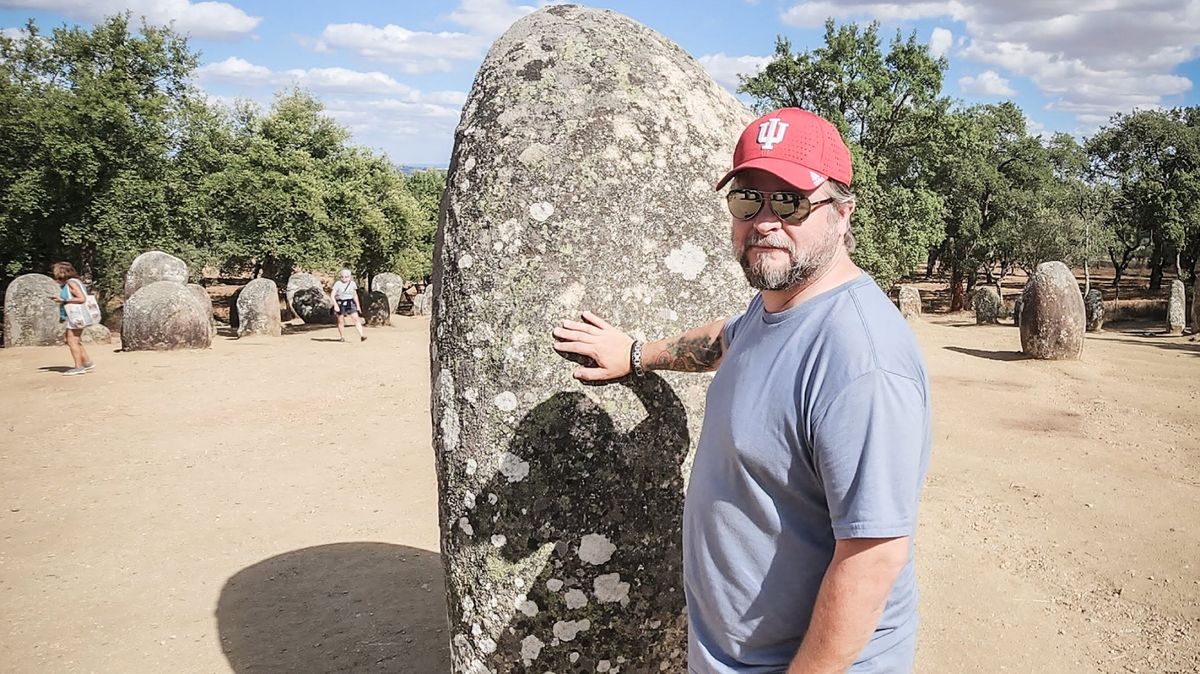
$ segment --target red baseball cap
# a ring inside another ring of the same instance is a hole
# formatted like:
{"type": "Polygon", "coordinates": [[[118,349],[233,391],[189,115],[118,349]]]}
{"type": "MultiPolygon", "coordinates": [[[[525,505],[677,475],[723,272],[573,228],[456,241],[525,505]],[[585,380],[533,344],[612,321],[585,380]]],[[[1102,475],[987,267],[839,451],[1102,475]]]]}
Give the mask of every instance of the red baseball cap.
{"type": "Polygon", "coordinates": [[[852,169],[850,152],[836,127],[818,115],[798,108],[783,108],[765,114],[747,126],[741,135],[733,155],[733,168],[714,186],[717,191],[738,173],[747,169],[760,169],[773,174],[795,187],[806,191],[816,189],[829,177],[848,185],[852,182],[852,169]]]}

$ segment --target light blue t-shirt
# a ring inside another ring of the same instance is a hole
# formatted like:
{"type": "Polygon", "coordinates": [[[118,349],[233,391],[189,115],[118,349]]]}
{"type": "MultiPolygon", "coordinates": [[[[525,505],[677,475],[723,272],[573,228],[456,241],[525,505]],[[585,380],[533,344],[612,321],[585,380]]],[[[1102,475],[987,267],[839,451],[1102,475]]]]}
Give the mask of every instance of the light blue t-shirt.
{"type": "MultiPolygon", "coordinates": [[[[931,447],[931,406],[926,371],[917,342],[898,310],[866,273],[784,312],[768,313],[757,295],[743,315],[729,320],[724,330],[725,353],[708,392],[704,421],[686,495],[684,521],[684,572],[689,621],[689,670],[694,674],[774,674],[784,672],[804,637],[823,576],[839,539],[912,536],[916,533],[918,502],[931,447]]],[[[915,570],[910,546],[910,558],[895,583],[875,631],[851,671],[893,673],[911,670],[917,627],[915,570]]]]}

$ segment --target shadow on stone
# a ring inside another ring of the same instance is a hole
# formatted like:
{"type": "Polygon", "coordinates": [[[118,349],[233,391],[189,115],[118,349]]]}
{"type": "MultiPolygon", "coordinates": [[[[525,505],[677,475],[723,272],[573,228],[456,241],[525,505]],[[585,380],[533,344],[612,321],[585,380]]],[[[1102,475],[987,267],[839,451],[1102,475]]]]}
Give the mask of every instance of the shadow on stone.
{"type": "Polygon", "coordinates": [[[981,358],[1000,361],[1011,361],[1026,360],[1030,358],[1020,351],[992,351],[951,346],[946,346],[945,349],[951,351],[981,358]]]}
{"type": "Polygon", "coordinates": [[[235,673],[332,672],[382,671],[433,674],[450,671],[441,555],[413,547],[371,542],[348,542],[304,548],[272,557],[236,573],[223,586],[216,611],[222,650],[235,673]]]}
{"type": "Polygon", "coordinates": [[[646,378],[625,383],[646,410],[646,417],[627,433],[617,429],[610,414],[582,392],[560,392],[540,404],[522,419],[510,444],[508,461],[478,496],[473,516],[475,540],[498,546],[504,560],[521,565],[544,556],[544,567],[531,586],[518,589],[528,600],[517,608],[487,664],[501,671],[524,671],[587,672],[606,671],[601,662],[628,672],[656,671],[672,654],[659,652],[664,645],[680,645],[680,638],[664,638],[664,634],[686,629],[682,585],[682,537],[683,481],[680,470],[690,446],[685,407],[666,381],[652,374],[646,378]]]}

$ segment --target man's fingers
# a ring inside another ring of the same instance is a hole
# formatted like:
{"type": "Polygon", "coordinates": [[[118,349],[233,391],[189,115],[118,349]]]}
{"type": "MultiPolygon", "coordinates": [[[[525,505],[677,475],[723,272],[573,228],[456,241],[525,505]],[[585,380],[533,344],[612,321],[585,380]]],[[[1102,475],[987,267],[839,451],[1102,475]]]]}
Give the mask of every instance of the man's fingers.
{"type": "Polygon", "coordinates": [[[594,335],[600,333],[600,329],[593,325],[588,323],[584,323],[576,321],[564,320],[561,327],[567,329],[594,335]]]}
{"type": "Polygon", "coordinates": [[[553,346],[557,351],[576,354],[593,357],[595,350],[593,346],[585,343],[584,342],[555,342],[553,346]]]}
{"type": "Polygon", "coordinates": [[[591,341],[592,334],[564,328],[557,328],[552,331],[553,336],[558,339],[568,341],[591,341]]]}
{"type": "Polygon", "coordinates": [[[614,379],[613,373],[607,369],[595,367],[594,368],[583,367],[575,369],[574,377],[580,381],[589,382],[600,382],[614,379]]]}
{"type": "Polygon", "coordinates": [[[611,325],[602,318],[595,314],[589,311],[585,311],[582,315],[582,318],[589,323],[603,329],[614,329],[611,325]]]}

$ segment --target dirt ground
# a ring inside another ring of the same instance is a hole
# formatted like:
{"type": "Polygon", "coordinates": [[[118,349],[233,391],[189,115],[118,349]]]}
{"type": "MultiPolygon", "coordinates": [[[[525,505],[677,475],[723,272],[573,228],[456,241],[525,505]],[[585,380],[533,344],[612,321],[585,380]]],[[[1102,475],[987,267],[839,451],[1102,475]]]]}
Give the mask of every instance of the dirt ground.
{"type": "MultiPolygon", "coordinates": [[[[284,672],[381,671],[439,674],[448,668],[428,401],[428,321],[397,316],[396,327],[370,329],[367,343],[336,343],[334,328],[297,329],[281,338],[218,339],[209,351],[168,353],[115,353],[116,345],[90,347],[98,369],[85,377],[59,377],[69,362],[66,348],[0,349],[0,670],[7,672],[284,672]]],[[[1057,363],[1020,360],[1018,332],[1011,326],[974,326],[969,314],[933,316],[914,326],[930,366],[935,395],[935,444],[918,541],[922,620],[917,672],[1196,672],[1200,665],[1200,341],[1146,335],[1146,326],[1119,326],[1088,338],[1083,362],[1057,363]]]]}

